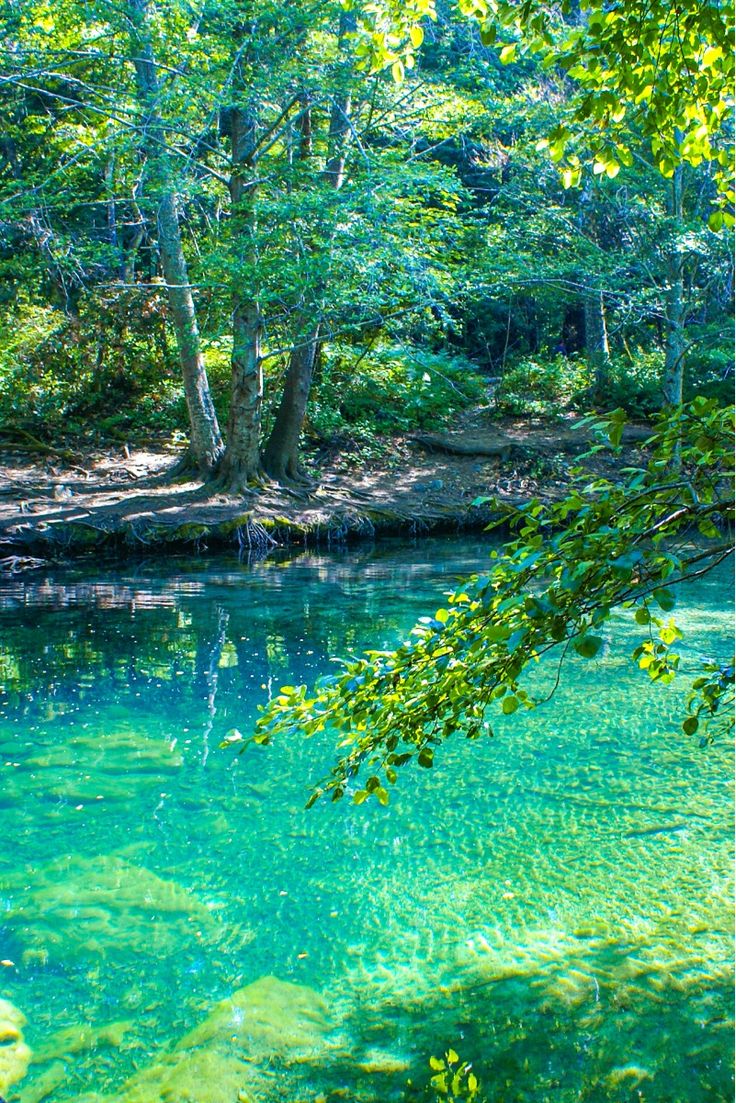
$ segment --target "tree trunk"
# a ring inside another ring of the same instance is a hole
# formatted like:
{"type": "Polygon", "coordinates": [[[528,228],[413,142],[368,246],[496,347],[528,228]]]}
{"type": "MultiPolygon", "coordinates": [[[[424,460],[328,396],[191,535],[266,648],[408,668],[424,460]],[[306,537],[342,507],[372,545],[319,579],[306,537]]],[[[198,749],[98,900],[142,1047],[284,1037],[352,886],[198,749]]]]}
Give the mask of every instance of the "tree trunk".
{"type": "Polygon", "coordinates": [[[605,390],[608,382],[608,369],[610,361],[610,354],[603,293],[599,290],[591,288],[584,298],[584,316],[586,356],[594,369],[594,390],[599,393],[605,390]]]}
{"type": "MultiPolygon", "coordinates": [[[[605,305],[602,291],[595,286],[596,279],[588,272],[583,275],[581,281],[584,287],[583,301],[584,341],[586,357],[594,372],[592,392],[598,394],[605,390],[608,382],[608,369],[610,361],[610,351],[606,321],[605,305]]],[[[593,185],[588,180],[581,196],[579,222],[583,234],[592,242],[599,243],[599,232],[593,185]]]]}
{"type": "Polygon", "coordinates": [[[263,465],[267,475],[280,482],[300,481],[303,477],[299,459],[299,443],[311,385],[319,340],[319,326],[313,326],[291,352],[282,395],[274,424],[263,454],[263,465]]]}
{"type": "Polygon", "coordinates": [[[239,493],[247,489],[261,474],[259,449],[263,384],[261,353],[262,320],[257,303],[244,301],[236,297],[233,312],[233,338],[231,392],[226,447],[220,470],[219,485],[228,492],[239,493]]]}
{"type": "MultiPolygon", "coordinates": [[[[304,327],[304,311],[300,315],[300,331],[291,353],[285,379],[284,388],[274,424],[263,453],[263,465],[267,474],[280,482],[299,481],[304,478],[299,462],[299,443],[308,401],[319,343],[319,322],[304,327]]],[[[339,191],[344,181],[347,148],[350,132],[351,91],[348,87],[333,102],[328,134],[328,154],[322,177],[332,191],[339,191]]],[[[347,35],[356,28],[354,13],[342,11],[340,19],[339,35],[341,47],[345,44],[347,35]]],[[[300,148],[301,157],[311,151],[311,126],[310,122],[309,146],[300,148]]],[[[324,286],[318,286],[319,295],[324,291],[324,286]]],[[[314,314],[318,313],[316,302],[314,314]]]]}
{"type": "Polygon", "coordinates": [[[195,307],[184,254],[176,200],[166,146],[166,130],[158,109],[159,84],[147,23],[149,0],[130,0],[131,25],[134,29],[131,35],[138,97],[146,115],[142,142],[149,168],[149,178],[153,177],[158,187],[157,223],[160,257],[177,345],[190,423],[190,456],[202,473],[211,473],[217,466],[223,454],[223,444],[202,354],[195,307]]]}
{"type": "Polygon", "coordinates": [[[684,258],[679,246],[679,234],[682,225],[683,211],[683,195],[682,166],[678,166],[675,171],[671,186],[670,204],[675,239],[669,257],[667,266],[668,288],[665,305],[665,360],[662,384],[663,401],[666,406],[680,405],[683,400],[684,362],[686,348],[685,335],[685,323],[687,312],[684,282],[685,268],[684,258]]]}
{"type": "Polygon", "coordinates": [[[234,236],[243,242],[242,258],[249,271],[240,276],[233,298],[233,337],[231,393],[225,454],[220,469],[219,485],[228,492],[240,493],[261,476],[260,453],[259,454],[263,382],[261,346],[263,322],[255,294],[242,295],[241,287],[253,285],[256,262],[254,246],[253,182],[244,178],[254,171],[256,121],[254,116],[240,108],[233,108],[230,113],[232,156],[232,174],[230,184],[234,236]]]}
{"type": "Polygon", "coordinates": [[[165,192],[161,198],[158,213],[159,247],[183,379],[190,423],[190,450],[192,458],[201,472],[207,474],[215,470],[223,454],[223,444],[212,399],[202,354],[193,298],[189,284],[186,263],[181,246],[181,238],[175,198],[172,192],[165,192]]]}

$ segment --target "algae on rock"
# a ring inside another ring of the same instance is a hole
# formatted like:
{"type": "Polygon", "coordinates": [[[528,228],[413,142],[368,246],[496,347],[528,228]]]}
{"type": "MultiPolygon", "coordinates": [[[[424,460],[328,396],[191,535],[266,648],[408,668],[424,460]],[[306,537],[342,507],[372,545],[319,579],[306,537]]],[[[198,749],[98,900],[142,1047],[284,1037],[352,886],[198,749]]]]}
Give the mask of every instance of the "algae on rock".
{"type": "Polygon", "coordinates": [[[147,869],[110,854],[92,858],[71,858],[50,863],[35,874],[31,891],[18,894],[18,905],[8,911],[8,920],[19,922],[18,934],[32,955],[44,950],[50,960],[67,960],[95,956],[105,957],[123,950],[145,951],[150,954],[177,953],[185,941],[197,937],[198,932],[214,924],[212,912],[192,894],[174,881],[165,880],[147,869]]]}
{"type": "Polygon", "coordinates": [[[113,1022],[96,1026],[86,1023],[77,1024],[60,1030],[47,1039],[44,1043],[34,1054],[34,1063],[43,1063],[71,1055],[104,1047],[119,1048],[125,1035],[134,1025],[131,1020],[113,1022]]]}
{"type": "Polygon", "coordinates": [[[180,1040],[172,1051],[163,1052],[158,1059],[125,1082],[117,1095],[88,1094],[74,1099],[73,1103],[234,1103],[240,1098],[258,1100],[273,1099],[272,1064],[308,1064],[324,1055],[332,1025],[326,1003],[319,993],[308,987],[265,976],[218,1003],[207,1017],[180,1040]]]}
{"type": "Polygon", "coordinates": [[[0,1095],[4,1095],[25,1076],[32,1057],[31,1048],[24,1042],[23,1029],[26,1019],[22,1012],[8,1000],[0,999],[0,1095]]]}

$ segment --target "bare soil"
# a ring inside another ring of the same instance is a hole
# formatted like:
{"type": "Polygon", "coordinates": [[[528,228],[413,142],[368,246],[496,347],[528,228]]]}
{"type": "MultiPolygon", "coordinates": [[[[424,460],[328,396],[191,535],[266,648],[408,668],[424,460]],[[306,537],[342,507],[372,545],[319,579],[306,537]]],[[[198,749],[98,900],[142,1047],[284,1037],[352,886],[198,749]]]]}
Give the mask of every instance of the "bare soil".
{"type": "MultiPolygon", "coordinates": [[[[490,411],[481,409],[463,416],[454,426],[436,433],[388,438],[382,455],[362,453],[349,443],[312,465],[313,485],[296,488],[265,484],[238,498],[214,492],[199,479],[174,477],[178,456],[169,448],[142,450],[122,446],[85,454],[48,455],[37,459],[19,452],[0,452],[0,554],[7,557],[32,554],[58,557],[107,547],[150,548],[189,544],[201,547],[228,544],[250,547],[292,542],[325,543],[383,532],[413,532],[480,528],[505,512],[505,507],[535,498],[550,500],[562,495],[569,484],[571,466],[579,464],[598,474],[612,475],[624,463],[636,459],[604,452],[584,457],[592,442],[589,430],[575,427],[577,416],[553,422],[517,419],[500,422],[491,420],[490,411]],[[481,506],[473,502],[486,495],[494,500],[481,506]]],[[[651,433],[647,425],[626,427],[626,450],[633,450],[651,433]]]]}

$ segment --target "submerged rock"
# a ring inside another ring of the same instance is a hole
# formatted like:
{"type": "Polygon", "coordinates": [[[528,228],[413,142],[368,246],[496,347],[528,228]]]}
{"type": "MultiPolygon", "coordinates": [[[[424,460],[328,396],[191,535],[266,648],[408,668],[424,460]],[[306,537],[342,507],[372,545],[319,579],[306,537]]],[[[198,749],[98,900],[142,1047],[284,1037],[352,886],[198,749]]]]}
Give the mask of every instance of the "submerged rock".
{"type": "Polygon", "coordinates": [[[653,1075],[648,1069],[634,1065],[620,1066],[612,1068],[606,1077],[606,1083],[609,1087],[617,1088],[623,1085],[631,1089],[635,1088],[644,1081],[653,1079],[653,1075]]]}
{"type": "Polygon", "coordinates": [[[318,1057],[325,1047],[325,1038],[331,1027],[327,1006],[319,993],[308,987],[281,981],[267,975],[217,1004],[203,1021],[181,1039],[172,1052],[165,1053],[156,1061],[126,1081],[118,1094],[108,1095],[89,1094],[75,1098],[74,1103],[232,1103],[264,1099],[264,1089],[271,1084],[270,1066],[272,1062],[302,1062],[318,1057]]]}
{"type": "Polygon", "coordinates": [[[4,1095],[26,1075],[32,1056],[30,1048],[24,1041],[23,1030],[26,1020],[22,1012],[8,1000],[0,999],[0,1095],[4,1095]]]}
{"type": "Polygon", "coordinates": [[[76,858],[51,863],[33,876],[33,888],[19,897],[19,907],[9,909],[8,920],[18,920],[26,951],[45,954],[49,960],[62,961],[88,956],[106,956],[122,951],[144,951],[150,954],[176,953],[183,943],[214,922],[211,911],[193,895],[175,882],[162,879],[151,871],[111,854],[90,859],[76,858]]]}
{"type": "Polygon", "coordinates": [[[119,1096],[114,1097],[115,1103],[234,1103],[240,1093],[245,1093],[247,1085],[255,1081],[256,1071],[233,1053],[225,1053],[215,1049],[203,1049],[170,1056],[142,1071],[125,1084],[119,1096]]]}
{"type": "Polygon", "coordinates": [[[34,1055],[34,1063],[42,1063],[81,1052],[102,1047],[118,1048],[121,1044],[125,1033],[133,1027],[132,1021],[117,1021],[99,1026],[83,1023],[63,1029],[52,1035],[34,1055]]]}
{"type": "Polygon", "coordinates": [[[281,1055],[288,1051],[318,1046],[331,1027],[327,1005],[317,991],[305,986],[282,981],[272,976],[266,976],[247,986],[236,991],[233,996],[220,1002],[203,1022],[182,1039],[176,1049],[187,1049],[213,1042],[241,1047],[252,1057],[281,1055]]]}
{"type": "Polygon", "coordinates": [[[45,1069],[28,1084],[23,1086],[22,1103],[41,1103],[66,1081],[67,1075],[63,1062],[56,1061],[45,1069]]]}
{"type": "Polygon", "coordinates": [[[410,1067],[411,1062],[404,1056],[380,1049],[371,1049],[364,1054],[361,1060],[357,1062],[357,1067],[368,1074],[382,1074],[390,1076],[407,1071],[410,1067]]]}

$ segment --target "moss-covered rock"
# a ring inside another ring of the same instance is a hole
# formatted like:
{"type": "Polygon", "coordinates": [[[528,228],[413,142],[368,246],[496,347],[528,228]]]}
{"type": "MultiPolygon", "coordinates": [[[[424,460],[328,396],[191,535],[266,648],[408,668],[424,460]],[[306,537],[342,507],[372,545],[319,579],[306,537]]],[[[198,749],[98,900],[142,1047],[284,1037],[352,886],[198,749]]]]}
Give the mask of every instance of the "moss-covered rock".
{"type": "MultiPolygon", "coordinates": [[[[22,1086],[22,1103],[41,1103],[49,1097],[67,1081],[67,1073],[63,1061],[56,1061],[52,1064],[47,1065],[36,1075],[22,1086]]],[[[36,1055],[34,1053],[34,1069],[36,1055]]]]}
{"type": "Polygon", "coordinates": [[[24,1041],[23,1030],[26,1020],[22,1012],[8,1000],[0,999],[0,1095],[4,1095],[26,1075],[32,1056],[30,1048],[24,1041]]]}
{"type": "Polygon", "coordinates": [[[82,1052],[103,1047],[119,1048],[125,1035],[133,1026],[132,1021],[122,1020],[100,1025],[82,1023],[60,1030],[47,1039],[34,1054],[34,1063],[43,1063],[82,1052]]]}
{"type": "Polygon", "coordinates": [[[151,871],[112,854],[89,859],[73,858],[56,861],[35,872],[30,893],[18,884],[17,903],[6,913],[9,922],[18,921],[19,933],[27,950],[44,952],[50,962],[76,960],[92,956],[106,957],[122,950],[155,954],[179,952],[182,945],[214,925],[213,913],[191,893],[175,882],[162,879],[151,871]]]}
{"type": "Polygon", "coordinates": [[[300,1064],[318,1059],[324,1054],[332,1025],[325,1000],[313,989],[267,976],[234,992],[232,996],[219,1002],[202,1022],[183,1037],[172,1051],[162,1053],[158,1059],[126,1081],[117,1095],[88,1094],[75,1099],[73,1103],[251,1103],[273,1098],[273,1064],[300,1064]]]}
{"type": "Polygon", "coordinates": [[[229,1047],[234,1044],[245,1051],[251,1058],[280,1056],[290,1051],[318,1049],[331,1027],[327,1005],[317,991],[306,986],[285,982],[271,976],[266,976],[247,986],[238,990],[230,997],[218,1003],[208,1017],[183,1038],[177,1048],[181,1050],[213,1043],[229,1047]]]}
{"type": "Polygon", "coordinates": [[[256,1070],[233,1052],[224,1052],[214,1047],[164,1057],[126,1082],[119,1096],[114,1097],[116,1103],[235,1103],[241,1094],[247,1097],[247,1084],[253,1085],[257,1079],[256,1070]]]}

